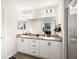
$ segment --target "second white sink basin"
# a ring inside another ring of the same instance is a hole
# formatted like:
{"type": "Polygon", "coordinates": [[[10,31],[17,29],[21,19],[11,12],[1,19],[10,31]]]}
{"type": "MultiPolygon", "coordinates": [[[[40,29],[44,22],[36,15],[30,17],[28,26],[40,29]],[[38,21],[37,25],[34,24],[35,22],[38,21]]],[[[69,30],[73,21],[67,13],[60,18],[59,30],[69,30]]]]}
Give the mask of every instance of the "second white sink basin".
{"type": "Polygon", "coordinates": [[[53,37],[43,37],[43,39],[56,39],[53,37]]]}
{"type": "Polygon", "coordinates": [[[21,37],[31,37],[28,35],[21,35],[21,37]]]}

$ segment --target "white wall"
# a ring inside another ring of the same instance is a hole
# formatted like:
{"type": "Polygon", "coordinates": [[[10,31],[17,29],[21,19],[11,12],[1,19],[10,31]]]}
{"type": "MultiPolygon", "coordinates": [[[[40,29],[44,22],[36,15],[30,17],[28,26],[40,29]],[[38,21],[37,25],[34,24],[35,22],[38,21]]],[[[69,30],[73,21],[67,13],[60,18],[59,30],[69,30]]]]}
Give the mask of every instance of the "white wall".
{"type": "Polygon", "coordinates": [[[1,3],[1,59],[5,59],[5,10],[4,6],[5,6],[4,0],[2,0],[1,3]]]}
{"type": "Polygon", "coordinates": [[[61,55],[62,53],[61,58],[61,59],[65,59],[65,55],[64,51],[66,50],[63,50],[67,48],[63,45],[65,44],[64,41],[64,37],[65,39],[64,34],[65,36],[64,31],[64,0],[61,0],[59,6],[59,11],[58,15],[59,13],[58,18],[58,24],[61,24],[62,29],[62,33],[61,34],[63,38],[62,46],[61,55]]]}
{"type": "Polygon", "coordinates": [[[5,59],[5,10],[2,6],[1,11],[1,18],[2,16],[1,21],[1,59],[5,59]]]}
{"type": "Polygon", "coordinates": [[[16,45],[16,23],[17,25],[16,20],[16,4],[15,0],[5,0],[5,48],[6,52],[5,50],[6,54],[6,58],[4,59],[7,59],[17,52],[16,45]]]}

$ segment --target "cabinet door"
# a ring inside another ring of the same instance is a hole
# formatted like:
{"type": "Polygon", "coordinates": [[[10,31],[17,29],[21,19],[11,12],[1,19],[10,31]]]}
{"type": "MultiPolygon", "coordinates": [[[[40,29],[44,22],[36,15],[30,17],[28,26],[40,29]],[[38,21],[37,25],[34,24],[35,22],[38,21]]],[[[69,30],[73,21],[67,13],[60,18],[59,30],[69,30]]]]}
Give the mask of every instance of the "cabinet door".
{"type": "Polygon", "coordinates": [[[22,52],[23,47],[22,49],[23,44],[22,46],[22,41],[21,40],[23,39],[19,38],[17,40],[17,50],[20,52],[22,52]]]}
{"type": "Polygon", "coordinates": [[[47,59],[48,57],[48,49],[49,49],[48,45],[48,41],[42,40],[40,40],[40,57],[45,58],[47,59]]]}
{"type": "Polygon", "coordinates": [[[51,42],[51,46],[49,48],[49,59],[61,59],[61,52],[62,54],[61,47],[61,42],[51,41],[50,44],[51,42]]]}
{"type": "Polygon", "coordinates": [[[24,45],[23,43],[24,48],[23,46],[24,52],[24,53],[29,54],[30,52],[29,48],[30,50],[29,46],[31,45],[29,45],[30,39],[24,39],[24,45]]]}
{"type": "Polygon", "coordinates": [[[17,43],[18,51],[24,53],[28,54],[29,52],[29,39],[27,39],[21,38],[17,40],[17,43]]]}

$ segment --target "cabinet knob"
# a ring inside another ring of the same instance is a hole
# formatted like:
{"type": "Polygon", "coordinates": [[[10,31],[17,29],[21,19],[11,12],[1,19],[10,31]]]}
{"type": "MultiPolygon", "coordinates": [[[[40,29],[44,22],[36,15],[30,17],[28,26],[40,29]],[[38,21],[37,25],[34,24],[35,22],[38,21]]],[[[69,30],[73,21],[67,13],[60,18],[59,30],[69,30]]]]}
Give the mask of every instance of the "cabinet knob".
{"type": "Polygon", "coordinates": [[[24,42],[24,39],[21,39],[21,42],[24,42]]]}
{"type": "Polygon", "coordinates": [[[35,53],[37,52],[33,51],[31,52],[35,53]]]}
{"type": "Polygon", "coordinates": [[[0,38],[3,39],[3,37],[0,38]]]}
{"type": "Polygon", "coordinates": [[[32,41],[35,42],[37,41],[32,41]]]}
{"type": "Polygon", "coordinates": [[[51,46],[51,42],[48,42],[48,46],[51,46]]]}
{"type": "Polygon", "coordinates": [[[33,47],[36,47],[34,44],[33,47]]]}

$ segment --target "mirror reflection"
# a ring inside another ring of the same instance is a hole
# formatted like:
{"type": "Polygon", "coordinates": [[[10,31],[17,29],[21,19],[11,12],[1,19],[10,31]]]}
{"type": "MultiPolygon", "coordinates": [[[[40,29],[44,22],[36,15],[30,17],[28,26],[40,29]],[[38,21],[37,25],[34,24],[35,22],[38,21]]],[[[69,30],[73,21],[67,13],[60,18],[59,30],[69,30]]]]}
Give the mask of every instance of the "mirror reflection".
{"type": "Polygon", "coordinates": [[[25,28],[24,31],[25,29],[25,32],[36,34],[46,34],[50,35],[54,34],[54,30],[56,23],[56,17],[45,17],[45,18],[31,19],[27,20],[23,22],[22,21],[18,23],[21,23],[17,26],[19,27],[22,26],[20,27],[25,28]]]}

